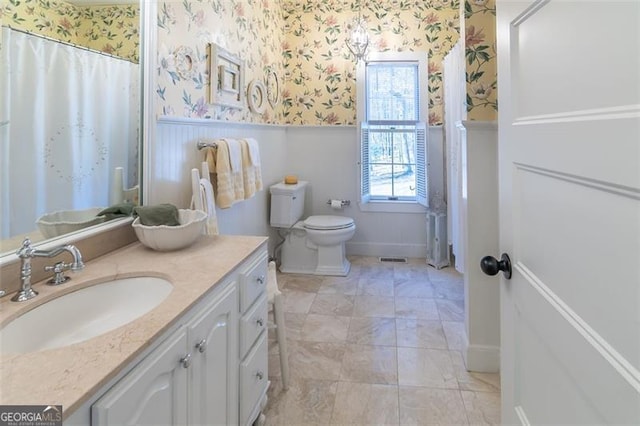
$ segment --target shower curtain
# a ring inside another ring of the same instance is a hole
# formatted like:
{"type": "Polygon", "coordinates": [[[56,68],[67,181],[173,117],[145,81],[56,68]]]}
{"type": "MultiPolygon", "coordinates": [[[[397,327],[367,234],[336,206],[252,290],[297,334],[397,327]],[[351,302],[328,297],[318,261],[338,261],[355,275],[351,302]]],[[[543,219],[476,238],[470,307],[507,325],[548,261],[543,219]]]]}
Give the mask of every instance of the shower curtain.
{"type": "Polygon", "coordinates": [[[2,169],[0,173],[2,212],[2,239],[36,230],[35,222],[42,214],[55,211],[107,206],[109,202],[110,186],[115,166],[137,174],[137,147],[139,123],[139,84],[138,65],[127,61],[45,39],[2,27],[2,87],[0,108],[2,169]]]}
{"type": "Polygon", "coordinates": [[[455,268],[463,274],[465,265],[464,252],[464,231],[463,210],[465,206],[465,201],[462,174],[463,170],[461,151],[461,138],[465,136],[460,128],[462,121],[466,119],[466,102],[465,59],[462,44],[458,41],[444,59],[444,74],[445,124],[447,167],[447,209],[449,242],[452,246],[452,250],[455,256],[455,268]]]}

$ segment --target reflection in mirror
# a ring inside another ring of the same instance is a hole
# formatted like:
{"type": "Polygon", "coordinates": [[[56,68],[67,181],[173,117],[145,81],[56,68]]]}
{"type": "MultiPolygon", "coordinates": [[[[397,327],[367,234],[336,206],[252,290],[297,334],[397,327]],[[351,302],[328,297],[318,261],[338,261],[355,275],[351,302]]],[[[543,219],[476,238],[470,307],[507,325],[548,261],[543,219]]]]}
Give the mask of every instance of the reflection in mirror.
{"type": "Polygon", "coordinates": [[[139,41],[140,9],[138,4],[105,4],[104,0],[39,1],[28,0],[20,2],[6,2],[1,11],[3,16],[0,55],[0,209],[0,253],[14,252],[24,237],[29,236],[34,242],[97,225],[115,216],[98,214],[106,207],[126,201],[137,203],[140,123],[139,41]]]}

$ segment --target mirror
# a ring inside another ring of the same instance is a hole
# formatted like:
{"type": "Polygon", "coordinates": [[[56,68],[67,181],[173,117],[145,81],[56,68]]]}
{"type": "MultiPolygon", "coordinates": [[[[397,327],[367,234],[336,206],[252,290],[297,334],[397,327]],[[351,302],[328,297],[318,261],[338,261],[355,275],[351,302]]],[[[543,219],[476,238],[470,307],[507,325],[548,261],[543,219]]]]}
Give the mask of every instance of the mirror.
{"type": "Polygon", "coordinates": [[[104,208],[126,201],[139,203],[139,167],[141,156],[141,56],[140,4],[121,0],[69,0],[50,2],[8,2],[2,24],[0,75],[0,187],[0,257],[13,254],[27,235],[36,243],[101,225],[119,215],[97,215],[104,208]]]}

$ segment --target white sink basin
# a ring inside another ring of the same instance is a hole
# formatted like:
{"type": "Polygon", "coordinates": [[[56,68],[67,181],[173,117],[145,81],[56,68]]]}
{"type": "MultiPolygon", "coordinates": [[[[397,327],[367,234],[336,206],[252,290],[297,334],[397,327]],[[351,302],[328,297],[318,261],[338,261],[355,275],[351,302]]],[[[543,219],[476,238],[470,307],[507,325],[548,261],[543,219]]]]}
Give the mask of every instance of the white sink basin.
{"type": "Polygon", "coordinates": [[[90,286],[54,299],[29,311],[12,321],[0,330],[0,350],[4,353],[22,353],[62,347],[87,340],[115,329],[137,319],[157,306],[167,298],[174,287],[169,281],[154,277],[135,277],[115,280],[90,286]]]}

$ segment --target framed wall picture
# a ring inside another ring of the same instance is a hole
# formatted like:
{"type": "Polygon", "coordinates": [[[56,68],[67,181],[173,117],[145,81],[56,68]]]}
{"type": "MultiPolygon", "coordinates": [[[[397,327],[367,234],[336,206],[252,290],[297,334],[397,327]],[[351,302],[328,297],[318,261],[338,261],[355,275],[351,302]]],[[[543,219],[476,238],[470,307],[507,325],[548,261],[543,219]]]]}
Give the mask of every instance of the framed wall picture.
{"type": "Polygon", "coordinates": [[[244,109],[244,66],[243,61],[226,50],[215,44],[211,43],[209,46],[210,88],[210,103],[222,106],[240,109],[244,109]]]}

